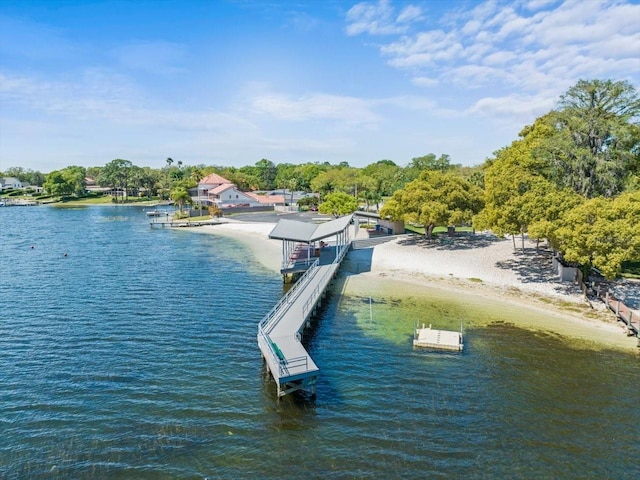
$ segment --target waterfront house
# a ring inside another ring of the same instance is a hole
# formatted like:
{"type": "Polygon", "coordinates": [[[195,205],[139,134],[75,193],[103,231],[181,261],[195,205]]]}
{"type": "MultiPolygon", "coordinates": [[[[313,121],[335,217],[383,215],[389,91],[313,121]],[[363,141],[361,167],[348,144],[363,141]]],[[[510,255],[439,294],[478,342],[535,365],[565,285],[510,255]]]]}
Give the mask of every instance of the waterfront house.
{"type": "Polygon", "coordinates": [[[221,208],[238,207],[250,207],[267,206],[284,205],[285,201],[283,195],[264,195],[251,192],[241,192],[234,183],[215,173],[207,176],[199,181],[194,203],[204,205],[216,205],[221,208]]]}
{"type": "Polygon", "coordinates": [[[12,177],[0,177],[0,191],[10,189],[21,189],[25,188],[30,185],[26,182],[21,182],[18,178],[12,177]]]}

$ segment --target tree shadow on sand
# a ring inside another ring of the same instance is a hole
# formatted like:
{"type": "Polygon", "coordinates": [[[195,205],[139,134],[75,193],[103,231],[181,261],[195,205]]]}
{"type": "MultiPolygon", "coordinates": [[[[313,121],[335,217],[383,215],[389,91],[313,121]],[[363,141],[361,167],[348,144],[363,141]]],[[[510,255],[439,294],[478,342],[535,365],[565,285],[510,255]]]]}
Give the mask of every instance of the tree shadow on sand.
{"type": "Polygon", "coordinates": [[[567,295],[579,293],[579,289],[573,282],[560,282],[558,275],[553,269],[552,260],[552,253],[547,250],[541,250],[537,251],[533,248],[525,248],[523,252],[521,248],[513,252],[513,258],[495,263],[498,268],[515,272],[522,283],[537,283],[541,284],[552,285],[554,291],[560,294],[567,295]]]}
{"type": "MultiPolygon", "coordinates": [[[[521,282],[527,284],[543,284],[551,286],[555,292],[565,295],[579,293],[578,287],[570,282],[560,282],[552,264],[552,252],[542,248],[538,249],[526,246],[523,252],[518,243],[518,247],[514,249],[513,255],[510,259],[496,262],[495,267],[515,272],[521,282]]],[[[411,235],[399,241],[398,245],[417,246],[427,249],[434,249],[442,251],[476,250],[479,257],[483,254],[482,249],[498,243],[507,242],[511,243],[512,239],[498,236],[488,233],[457,233],[453,235],[441,234],[429,241],[422,235],[411,235]]]]}
{"type": "Polygon", "coordinates": [[[407,236],[398,241],[398,245],[407,246],[419,246],[426,249],[434,249],[446,251],[465,250],[484,248],[496,243],[510,241],[510,240],[498,237],[494,235],[485,233],[473,233],[459,232],[453,235],[443,234],[436,235],[433,239],[429,240],[423,235],[416,234],[407,236]]]}

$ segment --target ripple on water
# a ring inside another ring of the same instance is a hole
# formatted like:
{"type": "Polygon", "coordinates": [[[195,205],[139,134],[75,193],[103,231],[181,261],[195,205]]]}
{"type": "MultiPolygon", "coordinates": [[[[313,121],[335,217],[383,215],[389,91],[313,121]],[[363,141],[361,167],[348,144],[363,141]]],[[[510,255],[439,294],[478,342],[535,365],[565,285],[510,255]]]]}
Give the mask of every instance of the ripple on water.
{"type": "Polygon", "coordinates": [[[97,208],[79,209],[0,209],[0,263],[15,267],[10,275],[0,275],[0,477],[12,478],[402,478],[634,478],[640,476],[637,463],[624,449],[640,439],[637,422],[628,422],[629,412],[637,408],[640,377],[637,356],[567,344],[558,336],[516,328],[495,310],[465,320],[466,346],[464,354],[443,354],[412,349],[411,336],[416,320],[427,319],[443,328],[456,328],[467,307],[464,303],[446,307],[437,298],[405,292],[350,291],[337,282],[306,344],[321,370],[315,401],[294,396],[276,400],[275,386],[265,372],[255,340],[257,323],[282,293],[281,279],[251,259],[247,249],[229,239],[174,230],[150,229],[141,208],[97,208]]]}

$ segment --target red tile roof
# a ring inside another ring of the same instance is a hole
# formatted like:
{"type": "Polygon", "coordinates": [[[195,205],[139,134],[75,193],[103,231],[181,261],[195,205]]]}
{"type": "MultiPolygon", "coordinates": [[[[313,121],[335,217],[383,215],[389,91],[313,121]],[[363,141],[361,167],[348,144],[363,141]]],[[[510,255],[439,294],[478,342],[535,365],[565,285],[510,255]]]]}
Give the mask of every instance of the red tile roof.
{"type": "Polygon", "coordinates": [[[199,181],[199,185],[214,185],[231,184],[232,182],[217,174],[213,173],[203,178],[199,181]]]}
{"type": "Polygon", "coordinates": [[[284,204],[285,202],[283,195],[261,195],[251,192],[243,192],[247,195],[255,199],[261,204],[267,205],[278,204],[284,204]]]}
{"type": "Polygon", "coordinates": [[[230,188],[232,188],[235,186],[232,184],[228,183],[226,184],[222,184],[210,190],[209,191],[210,194],[219,194],[225,191],[230,188]]]}

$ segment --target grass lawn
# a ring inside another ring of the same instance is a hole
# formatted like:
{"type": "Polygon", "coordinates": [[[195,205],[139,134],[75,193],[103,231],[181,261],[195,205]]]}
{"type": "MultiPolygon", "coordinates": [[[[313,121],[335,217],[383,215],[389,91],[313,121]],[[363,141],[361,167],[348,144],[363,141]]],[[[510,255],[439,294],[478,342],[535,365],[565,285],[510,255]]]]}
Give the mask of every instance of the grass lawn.
{"type": "Polygon", "coordinates": [[[640,261],[633,262],[624,262],[622,265],[622,269],[621,276],[625,278],[640,279],[640,261]]]}

